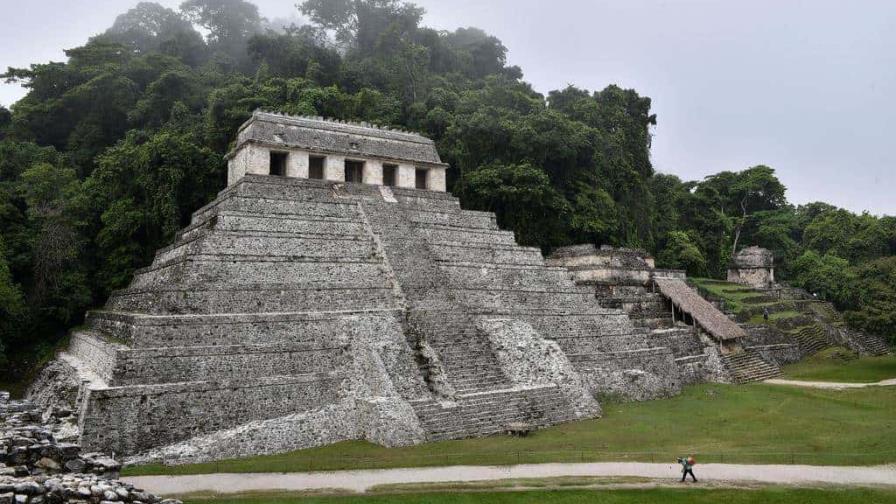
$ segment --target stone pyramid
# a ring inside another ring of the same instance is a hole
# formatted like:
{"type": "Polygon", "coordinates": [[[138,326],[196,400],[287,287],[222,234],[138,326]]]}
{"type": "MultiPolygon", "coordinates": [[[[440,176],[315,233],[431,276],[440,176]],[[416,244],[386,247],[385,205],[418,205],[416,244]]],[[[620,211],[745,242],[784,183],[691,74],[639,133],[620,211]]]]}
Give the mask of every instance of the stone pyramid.
{"type": "Polygon", "coordinates": [[[33,396],[47,399],[75,389],[81,440],[86,449],[131,454],[154,452],[161,458],[200,460],[275,452],[359,438],[390,446],[498,433],[515,423],[542,426],[600,415],[596,394],[658,396],[676,392],[680,386],[671,350],[651,347],[647,330],[635,327],[622,310],[599,306],[590,289],[576,286],[565,268],[546,266],[539,249],[517,246],[512,232],[499,230],[493,214],[461,209],[457,199],[444,192],[444,168],[431,141],[417,135],[359,125],[257,112],[241,129],[230,163],[229,185],[213,202],[198,210],[172,245],[158,251],[152,265],[136,272],[130,287],[113,293],[104,308],[88,313],[86,328],[73,334],[71,346],[36,387],[33,396]]]}

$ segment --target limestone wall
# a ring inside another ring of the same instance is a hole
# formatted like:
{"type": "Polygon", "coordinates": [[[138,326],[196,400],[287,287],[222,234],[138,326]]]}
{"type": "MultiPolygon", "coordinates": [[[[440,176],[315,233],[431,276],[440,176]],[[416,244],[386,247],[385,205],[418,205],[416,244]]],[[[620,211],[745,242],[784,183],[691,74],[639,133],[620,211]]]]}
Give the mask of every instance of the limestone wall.
{"type": "Polygon", "coordinates": [[[745,285],[759,289],[764,289],[773,285],[775,281],[773,269],[759,268],[729,268],[726,281],[745,285]]]}
{"type": "Polygon", "coordinates": [[[726,383],[730,382],[730,378],[729,373],[722,361],[720,351],[715,347],[709,346],[704,348],[702,353],[676,358],[675,362],[678,368],[680,381],[682,386],[692,384],[709,382],[726,383]]]}
{"type": "Polygon", "coordinates": [[[747,337],[743,339],[742,344],[745,348],[753,350],[759,353],[763,359],[781,365],[797,362],[806,356],[794,338],[790,335],[768,325],[745,325],[744,328],[747,333],[747,337]]]}
{"type": "Polygon", "coordinates": [[[344,377],[336,374],[327,374],[282,378],[256,378],[249,382],[240,380],[216,382],[180,383],[134,387],[97,389],[88,391],[80,420],[81,442],[85,449],[130,454],[253,421],[285,416],[298,411],[313,411],[338,401],[344,377]]]}
{"type": "Polygon", "coordinates": [[[733,257],[727,273],[727,281],[762,289],[771,287],[775,283],[774,272],[774,257],[771,251],[758,247],[753,246],[742,249],[733,257]]]}
{"type": "Polygon", "coordinates": [[[578,372],[556,342],[545,339],[529,325],[524,322],[507,319],[480,319],[479,324],[480,329],[487,333],[505,373],[515,385],[527,387],[557,384],[563,392],[572,407],[576,409],[576,416],[591,416],[600,414],[600,407],[584,384],[578,372]]]}
{"type": "Polygon", "coordinates": [[[269,154],[268,150],[255,145],[248,145],[239,151],[228,161],[228,185],[232,184],[247,174],[268,174],[269,154]]]}
{"type": "Polygon", "coordinates": [[[228,154],[228,185],[233,185],[247,174],[271,175],[271,151],[287,155],[284,177],[307,179],[310,175],[310,155],[324,157],[324,179],[333,182],[345,182],[345,160],[349,159],[363,162],[361,183],[375,185],[383,185],[383,163],[398,165],[397,186],[415,189],[417,168],[426,170],[426,190],[442,192],[446,191],[446,166],[441,161],[431,140],[415,134],[393,131],[366,125],[329,121],[318,118],[294,117],[268,113],[256,112],[240,129],[234,150],[228,154]]]}
{"type": "Polygon", "coordinates": [[[174,315],[166,316],[153,316],[97,311],[88,313],[87,324],[98,331],[123,336],[131,348],[146,348],[193,345],[200,346],[231,345],[259,345],[268,344],[349,341],[360,326],[376,334],[390,330],[399,314],[394,310],[373,310],[366,311],[282,313],[232,314],[198,315],[186,317],[174,315]]]}
{"type": "Polygon", "coordinates": [[[625,351],[602,354],[570,355],[570,359],[577,367],[590,390],[597,396],[610,396],[639,401],[671,396],[679,392],[682,384],[674,358],[670,350],[666,348],[656,348],[625,351]]]}

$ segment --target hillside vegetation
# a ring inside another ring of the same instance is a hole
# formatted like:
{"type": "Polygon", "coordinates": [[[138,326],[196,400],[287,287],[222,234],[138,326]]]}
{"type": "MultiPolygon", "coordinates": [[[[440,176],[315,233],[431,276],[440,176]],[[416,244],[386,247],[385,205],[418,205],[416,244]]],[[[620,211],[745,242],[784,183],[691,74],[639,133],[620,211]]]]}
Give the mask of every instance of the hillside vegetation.
{"type": "Polygon", "coordinates": [[[687,268],[692,275],[721,276],[734,249],[754,243],[775,250],[780,275],[846,308],[849,323],[892,338],[896,332],[896,218],[854,214],[823,203],[791,206],[771,166],[731,167],[701,181],[686,182],[672,175],[655,173],[650,160],[651,128],[657,121],[648,98],[614,85],[595,91],[572,87],[539,94],[525,81],[522,69],[508,65],[502,41],[474,27],[441,32],[421,25],[422,8],[395,0],[307,0],[297,5],[311,24],[285,27],[264,20],[255,5],[243,0],[186,0],[177,11],[146,1],[121,14],[108,30],[65,52],[68,60],[7,69],[3,78],[26,86],[27,96],[0,112],[0,366],[12,380],[44,358],[89,307],[102,304],[111,290],[126,286],[134,270],[148,264],[155,249],[168,244],[193,211],[211,199],[225,185],[225,155],[239,125],[257,108],[372,122],[417,131],[434,139],[444,160],[452,165],[448,182],[465,207],[496,212],[501,226],[514,230],[520,243],[544,247],[587,242],[643,247],[655,253],[661,266],[687,268]]]}

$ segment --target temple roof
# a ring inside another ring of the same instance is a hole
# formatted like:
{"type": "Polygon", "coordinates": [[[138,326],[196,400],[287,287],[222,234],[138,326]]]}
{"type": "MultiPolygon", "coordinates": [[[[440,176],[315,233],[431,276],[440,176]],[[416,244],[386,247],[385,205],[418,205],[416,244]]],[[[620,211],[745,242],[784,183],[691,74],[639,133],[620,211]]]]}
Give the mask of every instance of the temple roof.
{"type": "Polygon", "coordinates": [[[257,111],[239,129],[235,148],[228,156],[240,149],[244,144],[254,142],[276,147],[280,146],[317,152],[409,162],[414,164],[443,165],[432,140],[418,134],[381,127],[367,123],[356,123],[332,120],[315,117],[292,116],[269,112],[257,111]]]}
{"type": "Polygon", "coordinates": [[[774,258],[773,253],[769,250],[755,246],[751,246],[741,250],[734,255],[731,262],[732,267],[740,269],[765,269],[774,267],[774,258]]]}
{"type": "Polygon", "coordinates": [[[683,312],[688,314],[707,332],[720,341],[732,340],[745,337],[746,333],[740,326],[725,315],[701,296],[682,279],[666,278],[656,278],[655,283],[660,292],[669,299],[677,307],[683,312]]]}

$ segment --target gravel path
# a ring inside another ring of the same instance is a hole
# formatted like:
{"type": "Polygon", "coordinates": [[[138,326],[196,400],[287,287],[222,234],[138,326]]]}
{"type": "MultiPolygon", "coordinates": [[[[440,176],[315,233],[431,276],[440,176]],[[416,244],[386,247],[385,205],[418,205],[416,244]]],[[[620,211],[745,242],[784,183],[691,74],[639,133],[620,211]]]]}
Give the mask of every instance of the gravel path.
{"type": "MultiPolygon", "coordinates": [[[[538,464],[507,466],[462,466],[299,473],[257,473],[239,474],[227,473],[175,476],[148,476],[126,477],[121,479],[156,494],[175,495],[196,492],[232,493],[250,491],[302,491],[322,489],[342,489],[363,492],[374,486],[388,484],[463,482],[524,478],[541,478],[565,476],[634,476],[675,480],[680,476],[680,468],[677,464],[643,463],[610,463],[538,464]]],[[[698,479],[777,484],[823,484],[867,486],[876,485],[896,486],[896,465],[866,467],[838,466],[704,464],[699,464],[694,468],[698,479]]]]}
{"type": "Polygon", "coordinates": [[[883,386],[896,386],[896,379],[889,379],[871,383],[857,383],[835,382],[803,381],[797,380],[775,379],[769,379],[764,381],[765,383],[781,385],[787,385],[813,388],[839,390],[883,386]]]}

